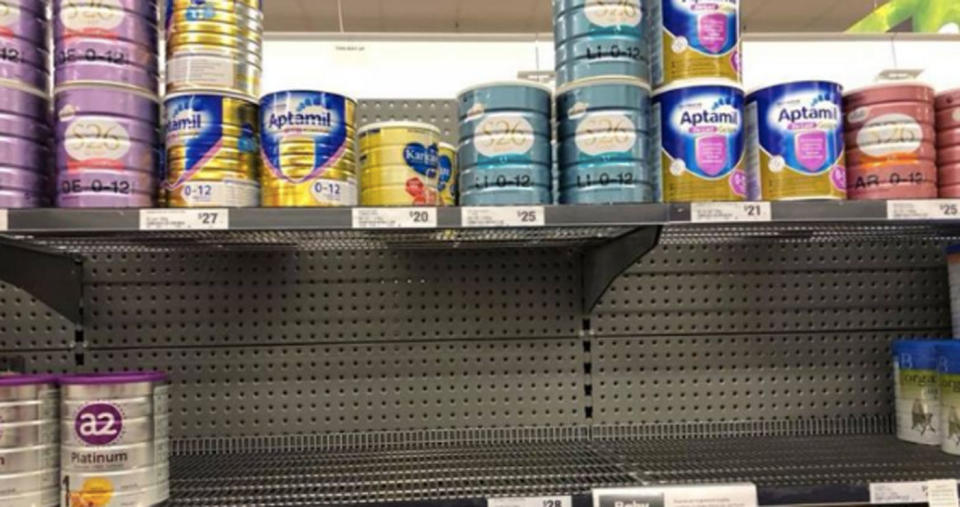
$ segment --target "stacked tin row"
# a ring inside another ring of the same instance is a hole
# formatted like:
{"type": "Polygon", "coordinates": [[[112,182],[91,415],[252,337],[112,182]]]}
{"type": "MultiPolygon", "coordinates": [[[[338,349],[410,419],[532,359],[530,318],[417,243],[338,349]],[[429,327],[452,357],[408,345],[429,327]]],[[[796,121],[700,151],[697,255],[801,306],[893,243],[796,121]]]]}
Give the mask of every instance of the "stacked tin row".
{"type": "Polygon", "coordinates": [[[935,102],[936,114],[939,188],[940,197],[960,198],[960,90],[951,90],[938,95],[935,102]]]}
{"type": "Polygon", "coordinates": [[[557,85],[561,86],[584,79],[602,76],[615,76],[634,77],[648,83],[650,82],[650,50],[646,7],[641,0],[621,0],[614,2],[599,2],[595,0],[553,0],[557,85]]]}
{"type": "Polygon", "coordinates": [[[258,109],[262,63],[263,16],[259,0],[211,0],[200,2],[189,0],[168,0],[167,5],[167,82],[164,109],[166,133],[166,172],[162,198],[171,207],[251,207],[260,205],[259,165],[260,161],[258,109]]]}
{"type": "Polygon", "coordinates": [[[149,207],[154,204],[159,163],[158,100],[158,10],[154,0],[126,0],[111,2],[92,0],[54,0],[55,94],[56,206],[74,208],[149,207]]]}
{"type": "Polygon", "coordinates": [[[44,0],[0,0],[0,58],[0,208],[36,207],[45,204],[43,197],[46,193],[50,147],[48,49],[48,28],[46,4],[44,0]]]}
{"type": "Polygon", "coordinates": [[[59,482],[58,405],[59,397],[54,376],[13,375],[0,377],[0,460],[0,505],[9,506],[27,505],[41,507],[51,507],[59,504],[59,482]]]}
{"type": "Polygon", "coordinates": [[[552,156],[551,89],[534,83],[516,82],[496,82],[469,88],[459,94],[459,138],[458,159],[460,171],[460,204],[467,206],[543,204],[552,204],[551,181],[552,156]]]}
{"type": "Polygon", "coordinates": [[[360,204],[364,206],[436,206],[439,202],[438,187],[440,130],[433,125],[416,122],[384,122],[367,125],[358,131],[361,193],[360,204]]]}
{"type": "Polygon", "coordinates": [[[100,507],[157,505],[169,498],[169,427],[168,382],[166,375],[161,373],[118,373],[66,376],[60,379],[62,392],[61,451],[61,483],[68,507],[96,505],[100,507]]]}
{"type": "Polygon", "coordinates": [[[936,143],[934,101],[934,90],[926,85],[910,83],[876,85],[849,92],[844,97],[849,198],[855,200],[906,199],[936,198],[938,194],[936,159],[936,143]]]}
{"type": "Polygon", "coordinates": [[[356,206],[358,202],[358,186],[356,170],[356,101],[341,95],[327,92],[298,90],[273,93],[262,97],[260,105],[261,156],[264,169],[261,177],[263,207],[313,207],[356,206]]]}

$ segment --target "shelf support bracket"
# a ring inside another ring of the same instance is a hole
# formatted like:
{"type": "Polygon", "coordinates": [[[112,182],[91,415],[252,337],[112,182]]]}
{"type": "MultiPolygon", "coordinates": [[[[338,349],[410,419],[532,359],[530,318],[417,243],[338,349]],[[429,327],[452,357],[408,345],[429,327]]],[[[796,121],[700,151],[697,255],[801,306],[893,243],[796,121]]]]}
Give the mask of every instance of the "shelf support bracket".
{"type": "Polygon", "coordinates": [[[0,236],[0,280],[22,289],[70,321],[79,328],[82,324],[83,257],[46,247],[31,244],[26,240],[0,236]]]}
{"type": "Polygon", "coordinates": [[[582,303],[584,313],[590,313],[617,277],[649,252],[658,244],[661,228],[656,226],[649,226],[636,229],[613,240],[585,251],[582,261],[582,303]]]}

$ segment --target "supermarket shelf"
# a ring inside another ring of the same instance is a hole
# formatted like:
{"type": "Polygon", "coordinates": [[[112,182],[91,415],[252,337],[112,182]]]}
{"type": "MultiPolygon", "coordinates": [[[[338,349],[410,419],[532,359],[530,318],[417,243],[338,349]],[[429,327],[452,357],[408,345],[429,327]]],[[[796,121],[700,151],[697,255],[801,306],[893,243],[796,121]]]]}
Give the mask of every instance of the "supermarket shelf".
{"type": "Polygon", "coordinates": [[[660,440],[553,442],[465,446],[445,446],[362,452],[309,452],[199,455],[174,457],[171,506],[215,506],[402,505],[442,507],[486,507],[486,498],[574,495],[574,507],[591,507],[590,491],[595,488],[662,485],[751,482],[757,485],[760,505],[848,503],[870,503],[869,483],[919,481],[960,477],[960,458],[943,454],[936,449],[904,443],[889,436],[834,436],[826,437],[731,438],[704,440],[660,440]]]}

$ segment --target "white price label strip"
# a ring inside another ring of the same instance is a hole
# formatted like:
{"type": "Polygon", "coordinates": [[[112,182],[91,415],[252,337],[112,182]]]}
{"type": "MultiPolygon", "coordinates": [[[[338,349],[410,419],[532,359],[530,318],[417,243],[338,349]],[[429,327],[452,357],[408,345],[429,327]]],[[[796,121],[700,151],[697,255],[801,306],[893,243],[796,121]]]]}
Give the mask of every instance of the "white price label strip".
{"type": "Polygon", "coordinates": [[[413,207],[409,208],[352,208],[352,225],[354,229],[432,229],[438,226],[437,209],[430,207],[413,207]]]}
{"type": "Polygon", "coordinates": [[[958,497],[958,482],[955,480],[931,480],[926,482],[927,494],[926,500],[930,507],[960,507],[960,497],[958,497]]]}
{"type": "Polygon", "coordinates": [[[630,488],[598,489],[593,491],[593,507],[757,507],[758,503],[756,485],[744,483],[744,484],[671,486],[630,488]]]}
{"type": "Polygon", "coordinates": [[[691,222],[696,223],[754,222],[772,222],[772,207],[770,202],[730,202],[728,203],[692,203],[691,208],[691,222]]]}
{"type": "Polygon", "coordinates": [[[146,231],[177,230],[229,230],[230,218],[229,209],[151,209],[149,210],[141,210],[139,215],[140,223],[140,230],[146,231]]]}
{"type": "Polygon", "coordinates": [[[870,484],[870,504],[876,504],[927,503],[927,490],[925,482],[892,482],[890,483],[874,483],[870,484]]]}
{"type": "Polygon", "coordinates": [[[487,501],[487,507],[572,507],[572,497],[568,496],[552,496],[550,497],[537,497],[515,498],[489,498],[487,501]]]}
{"type": "Polygon", "coordinates": [[[514,206],[512,207],[464,207],[461,211],[461,222],[464,227],[472,228],[495,227],[539,227],[545,225],[545,208],[541,206],[514,206]]]}
{"type": "Polygon", "coordinates": [[[940,200],[913,200],[891,201],[887,201],[887,218],[893,220],[943,220],[960,219],[960,200],[956,199],[944,199],[940,200]]]}
{"type": "Polygon", "coordinates": [[[9,214],[7,209],[0,209],[0,231],[9,231],[9,214]]]}

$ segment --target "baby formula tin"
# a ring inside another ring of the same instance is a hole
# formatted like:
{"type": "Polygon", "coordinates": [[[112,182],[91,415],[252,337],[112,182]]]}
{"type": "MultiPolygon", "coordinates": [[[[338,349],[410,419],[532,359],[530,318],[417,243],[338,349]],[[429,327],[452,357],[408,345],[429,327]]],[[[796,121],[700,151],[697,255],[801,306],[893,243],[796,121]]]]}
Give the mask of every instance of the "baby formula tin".
{"type": "Polygon", "coordinates": [[[651,65],[654,84],[658,87],[681,80],[696,78],[721,78],[740,83],[742,70],[740,49],[741,35],[739,18],[740,0],[649,0],[652,49],[651,65]]]}
{"type": "Polygon", "coordinates": [[[44,46],[40,46],[29,40],[16,37],[5,37],[0,33],[0,81],[10,83],[28,88],[39,93],[46,93],[49,83],[49,73],[47,69],[47,65],[49,54],[44,46]]]}
{"type": "Polygon", "coordinates": [[[640,79],[649,84],[650,78],[650,67],[648,37],[645,7],[640,0],[553,0],[554,26],[556,49],[556,66],[558,86],[582,79],[601,76],[619,76],[640,79]]]}
{"type": "Polygon", "coordinates": [[[845,199],[847,186],[844,147],[844,135],[842,105],[842,89],[839,84],[825,81],[802,81],[775,85],[748,94],[746,106],[746,136],[748,195],[749,200],[845,199]]]}
{"type": "MultiPolygon", "coordinates": [[[[23,495],[32,492],[43,491],[59,487],[59,470],[52,468],[43,470],[12,474],[0,475],[0,498],[23,495]]],[[[0,505],[13,505],[11,504],[4,504],[0,503],[0,505]]]]}
{"type": "Polygon", "coordinates": [[[0,422],[0,448],[18,448],[54,444],[58,443],[57,424],[55,420],[33,420],[35,421],[13,422],[0,422]]]}
{"type": "Polygon", "coordinates": [[[358,136],[360,151],[361,184],[362,190],[360,202],[365,206],[386,206],[437,205],[439,197],[437,190],[439,157],[438,150],[440,130],[432,125],[413,122],[385,122],[368,125],[360,129],[358,136]]]}
{"type": "Polygon", "coordinates": [[[151,506],[157,503],[157,489],[160,484],[169,484],[169,475],[161,471],[159,467],[148,467],[128,472],[110,472],[81,474],[77,473],[71,474],[64,473],[62,481],[69,499],[68,507],[85,507],[91,505],[107,507],[134,507],[151,506]]]}
{"type": "Polygon", "coordinates": [[[355,101],[334,93],[302,90],[279,92],[267,95],[261,100],[260,113],[262,138],[261,143],[261,155],[264,168],[261,180],[263,187],[263,205],[268,207],[281,206],[357,206],[356,158],[355,153],[355,101]]]}
{"type": "Polygon", "coordinates": [[[650,158],[650,89],[640,80],[623,78],[597,78],[574,83],[559,90],[557,98],[559,175],[560,201],[566,203],[592,203],[649,202],[655,199],[653,170],[650,158]]]}
{"type": "Polygon", "coordinates": [[[5,476],[9,474],[21,474],[58,467],[57,459],[59,450],[59,444],[49,444],[36,446],[4,449],[0,449],[0,476],[5,476]]]}
{"type": "Polygon", "coordinates": [[[939,343],[937,349],[937,355],[940,401],[940,426],[941,448],[944,452],[955,455],[960,455],[960,341],[952,340],[939,343]]]}
{"type": "Polygon", "coordinates": [[[456,147],[448,143],[438,143],[438,190],[440,202],[443,206],[455,206],[457,203],[458,191],[458,172],[457,151],[456,147]]]}
{"type": "Polygon", "coordinates": [[[39,48],[47,48],[46,36],[47,32],[47,24],[45,8],[45,2],[33,0],[23,2],[7,0],[0,2],[0,38],[6,39],[15,38],[22,39],[39,48]]]}
{"type": "Polygon", "coordinates": [[[466,122],[479,120],[485,115],[501,112],[516,113],[536,113],[550,117],[552,92],[549,87],[528,81],[504,81],[480,84],[461,91],[458,95],[458,114],[461,121],[466,122]]]}
{"type": "Polygon", "coordinates": [[[249,100],[256,100],[260,93],[262,70],[260,66],[241,59],[225,56],[215,51],[194,52],[188,53],[179,51],[167,58],[167,69],[166,88],[169,93],[184,93],[206,91],[237,94],[249,100]]]}
{"type": "Polygon", "coordinates": [[[134,43],[104,39],[75,37],[57,42],[54,79],[57,87],[76,84],[91,83],[121,87],[127,87],[153,94],[157,94],[159,86],[158,70],[156,58],[157,51],[156,47],[147,47],[134,43]]]}
{"type": "Polygon", "coordinates": [[[55,406],[59,397],[59,392],[56,386],[57,377],[51,375],[0,375],[0,402],[27,402],[38,401],[55,406]]]}
{"type": "Polygon", "coordinates": [[[35,491],[7,497],[0,497],[0,505],[8,506],[39,507],[48,507],[53,505],[57,505],[59,493],[59,489],[54,488],[41,491],[35,491]]]}
{"type": "Polygon", "coordinates": [[[651,122],[654,151],[659,147],[660,155],[654,157],[654,163],[661,180],[663,200],[667,202],[740,201],[748,197],[744,165],[744,122],[743,115],[744,95],[742,89],[727,82],[710,80],[699,80],[675,84],[656,91],[654,95],[651,122]]]}
{"type": "Polygon", "coordinates": [[[900,440],[927,445],[939,445],[941,441],[939,425],[940,398],[937,380],[937,346],[942,341],[932,340],[899,340],[892,343],[894,369],[897,435],[900,440]]]}
{"type": "Polygon", "coordinates": [[[119,40],[148,47],[157,47],[158,35],[156,11],[149,8],[155,3],[146,1],[132,2],[125,2],[121,0],[53,0],[54,41],[69,39],[73,37],[95,37],[103,39],[119,40]]]}

